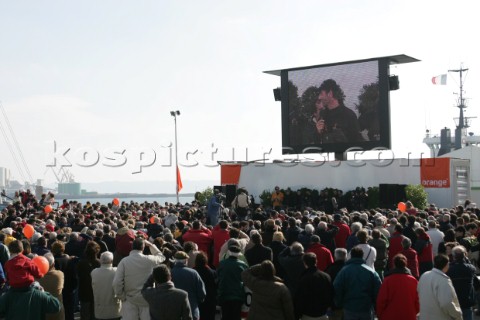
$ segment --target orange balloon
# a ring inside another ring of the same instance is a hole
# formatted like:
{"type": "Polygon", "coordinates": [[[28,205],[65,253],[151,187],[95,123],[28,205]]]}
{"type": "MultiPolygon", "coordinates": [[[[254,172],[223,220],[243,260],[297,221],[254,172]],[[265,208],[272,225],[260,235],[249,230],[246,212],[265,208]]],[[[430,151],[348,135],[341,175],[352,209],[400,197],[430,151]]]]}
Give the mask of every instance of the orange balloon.
{"type": "Polygon", "coordinates": [[[153,215],[150,219],[150,223],[153,224],[155,223],[155,218],[153,215]]]}
{"type": "Polygon", "coordinates": [[[49,265],[48,261],[45,257],[41,256],[37,256],[33,258],[32,261],[38,268],[42,277],[49,271],[49,265]]]}
{"type": "Polygon", "coordinates": [[[120,200],[118,198],[114,198],[113,201],[112,201],[115,206],[118,206],[120,204],[120,200]]]}
{"type": "Polygon", "coordinates": [[[44,212],[48,214],[49,213],[53,211],[53,207],[50,205],[46,205],[44,209],[44,212]]]}
{"type": "Polygon", "coordinates": [[[397,209],[401,211],[401,212],[405,212],[406,210],[406,204],[403,202],[399,202],[397,206],[397,209]]]}
{"type": "Polygon", "coordinates": [[[28,224],[27,223],[23,229],[23,233],[27,239],[30,239],[33,235],[35,232],[34,227],[32,225],[28,224]]]}

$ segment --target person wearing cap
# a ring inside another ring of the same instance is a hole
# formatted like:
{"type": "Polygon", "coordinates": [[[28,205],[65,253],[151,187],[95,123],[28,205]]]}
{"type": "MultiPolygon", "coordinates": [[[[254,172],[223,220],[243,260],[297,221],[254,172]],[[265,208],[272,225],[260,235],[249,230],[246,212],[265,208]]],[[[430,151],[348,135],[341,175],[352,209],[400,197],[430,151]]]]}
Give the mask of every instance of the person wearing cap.
{"type": "Polygon", "coordinates": [[[17,239],[13,236],[13,229],[9,227],[8,227],[1,230],[4,235],[5,235],[4,239],[4,243],[8,248],[8,245],[13,241],[17,239]]]}
{"type": "MultiPolygon", "coordinates": [[[[62,291],[64,286],[64,273],[61,271],[55,269],[55,261],[54,257],[52,253],[46,253],[44,256],[48,262],[49,266],[49,270],[42,278],[38,279],[40,286],[44,288],[44,290],[59,300],[60,304],[63,305],[62,295],[62,291]]],[[[65,319],[64,307],[57,313],[53,314],[49,314],[46,318],[46,320],[61,320],[65,319]]]]}
{"type": "MultiPolygon", "coordinates": [[[[240,247],[241,251],[241,257],[245,257],[243,255],[245,251],[245,249],[250,240],[250,238],[247,234],[240,230],[232,227],[229,230],[230,239],[226,242],[224,243],[220,249],[219,256],[219,260],[222,260],[228,257],[228,248],[232,240],[240,247]]],[[[262,235],[262,239],[264,239],[263,237],[262,235]]]]}
{"type": "Polygon", "coordinates": [[[242,272],[248,268],[248,265],[237,258],[241,255],[241,248],[237,243],[229,241],[228,252],[228,257],[220,262],[217,272],[219,281],[218,283],[217,300],[222,310],[222,319],[227,320],[241,320],[241,309],[246,297],[245,291],[241,277],[242,272]]]}
{"type": "Polygon", "coordinates": [[[124,319],[133,319],[150,320],[148,304],[141,294],[141,290],[143,285],[154,268],[165,261],[165,257],[156,246],[142,238],[137,238],[133,241],[132,250],[129,255],[121,260],[117,268],[113,282],[115,296],[122,299],[122,307],[121,314],[124,319]],[[145,245],[149,247],[151,255],[144,255],[143,252],[145,245]]]}
{"type": "Polygon", "coordinates": [[[170,271],[166,265],[161,265],[155,268],[154,267],[152,274],[149,276],[142,289],[142,297],[149,303],[151,319],[162,320],[193,320],[187,292],[183,290],[176,288],[172,281],[172,277],[170,271]]]}
{"type": "Polygon", "coordinates": [[[206,291],[204,283],[197,271],[191,268],[187,267],[187,262],[189,258],[188,254],[183,251],[177,251],[174,256],[174,264],[171,270],[172,280],[176,288],[186,291],[187,293],[193,319],[198,320],[200,319],[199,305],[203,302],[206,296],[206,291]]]}

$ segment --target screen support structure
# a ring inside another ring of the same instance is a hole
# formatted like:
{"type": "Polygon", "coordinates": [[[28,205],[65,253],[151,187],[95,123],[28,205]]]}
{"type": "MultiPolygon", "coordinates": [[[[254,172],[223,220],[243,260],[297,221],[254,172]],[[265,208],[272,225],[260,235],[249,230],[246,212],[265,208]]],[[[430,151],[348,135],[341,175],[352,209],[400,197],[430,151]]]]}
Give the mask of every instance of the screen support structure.
{"type": "Polygon", "coordinates": [[[347,160],[346,157],[346,153],[344,152],[335,152],[334,155],[335,160],[338,161],[343,161],[347,160]]]}

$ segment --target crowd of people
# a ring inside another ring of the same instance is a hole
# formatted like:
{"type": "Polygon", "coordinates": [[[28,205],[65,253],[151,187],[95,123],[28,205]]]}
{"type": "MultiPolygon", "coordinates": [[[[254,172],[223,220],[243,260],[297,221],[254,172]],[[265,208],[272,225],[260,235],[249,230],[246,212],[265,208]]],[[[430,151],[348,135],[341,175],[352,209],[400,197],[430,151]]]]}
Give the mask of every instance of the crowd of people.
{"type": "Polygon", "coordinates": [[[436,208],[434,204],[420,210],[407,201],[407,211],[376,209],[358,211],[336,208],[332,214],[308,208],[301,211],[286,207],[278,189],[272,197],[273,208],[252,208],[246,189],[240,189],[232,203],[225,203],[218,189],[205,206],[195,201],[186,204],[117,202],[105,204],[64,200],[57,208],[46,209],[54,200],[54,195],[46,195],[39,201],[30,193],[19,194],[15,201],[0,212],[0,317],[11,319],[73,319],[78,311],[82,319],[214,319],[219,312],[223,320],[248,319],[346,319],[403,319],[473,319],[480,283],[477,278],[480,247],[479,236],[479,210],[471,203],[447,209],[436,208]],[[41,256],[48,262],[48,271],[43,272],[34,259],[41,256]],[[31,225],[34,233],[26,232],[31,225]]]}

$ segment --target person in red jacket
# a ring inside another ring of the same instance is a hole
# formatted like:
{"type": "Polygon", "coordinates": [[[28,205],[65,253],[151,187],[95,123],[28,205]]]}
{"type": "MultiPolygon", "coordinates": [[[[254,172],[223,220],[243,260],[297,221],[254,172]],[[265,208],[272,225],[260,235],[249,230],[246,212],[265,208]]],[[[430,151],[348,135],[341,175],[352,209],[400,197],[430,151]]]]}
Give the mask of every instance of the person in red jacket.
{"type": "Polygon", "coordinates": [[[185,243],[187,241],[191,241],[197,244],[199,251],[205,252],[209,257],[210,253],[210,247],[213,241],[212,232],[211,230],[203,226],[200,221],[196,220],[192,222],[192,228],[188,230],[181,236],[185,243]]]}
{"type": "Polygon", "coordinates": [[[321,239],[318,235],[313,235],[311,238],[311,243],[308,250],[305,252],[311,252],[315,254],[316,255],[317,263],[317,269],[321,271],[325,271],[329,265],[330,266],[334,262],[330,250],[325,246],[320,243],[321,239]]]}
{"type": "Polygon", "coordinates": [[[417,240],[415,241],[414,248],[418,255],[419,269],[419,274],[420,276],[427,271],[432,270],[433,266],[433,250],[431,241],[429,236],[423,228],[417,228],[415,231],[417,235],[417,240]]]}
{"type": "Polygon", "coordinates": [[[10,260],[5,263],[5,270],[10,287],[15,288],[25,288],[30,286],[35,280],[35,278],[40,278],[43,276],[40,272],[39,268],[33,263],[31,259],[23,255],[23,246],[22,242],[18,240],[14,240],[8,246],[11,256],[10,260]]]}
{"type": "Polygon", "coordinates": [[[393,268],[393,257],[397,254],[404,250],[403,249],[402,242],[405,237],[403,234],[403,228],[401,224],[397,224],[395,227],[395,231],[394,232],[389,239],[388,263],[389,268],[393,268]]]}
{"type": "Polygon", "coordinates": [[[117,224],[118,228],[117,233],[115,239],[115,248],[113,264],[116,267],[123,258],[128,256],[132,248],[133,241],[135,240],[135,235],[132,229],[129,228],[124,221],[119,221],[117,224]]]}
{"type": "Polygon", "coordinates": [[[230,235],[228,229],[228,223],[226,220],[222,220],[213,228],[212,232],[213,244],[214,249],[213,252],[213,263],[212,263],[215,268],[217,268],[219,264],[219,256],[220,250],[224,243],[228,241],[229,238],[230,240],[230,235]]]}
{"type": "Polygon", "coordinates": [[[404,249],[401,253],[402,254],[407,258],[407,267],[411,272],[412,276],[414,276],[418,281],[419,277],[419,272],[418,257],[417,252],[413,249],[411,247],[411,241],[409,238],[405,237],[402,241],[402,245],[404,249]]]}
{"type": "Polygon", "coordinates": [[[420,308],[417,290],[418,281],[410,273],[406,267],[407,263],[407,259],[403,254],[398,254],[392,259],[395,267],[385,278],[380,288],[376,304],[376,312],[379,320],[416,320],[420,308]]]}
{"type": "Polygon", "coordinates": [[[342,219],[342,215],[338,213],[334,215],[334,222],[331,224],[337,226],[339,229],[338,233],[335,236],[335,240],[336,248],[346,248],[346,245],[347,239],[351,232],[350,228],[342,219]]]}

